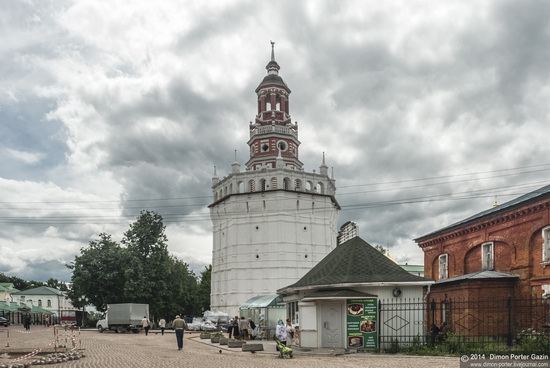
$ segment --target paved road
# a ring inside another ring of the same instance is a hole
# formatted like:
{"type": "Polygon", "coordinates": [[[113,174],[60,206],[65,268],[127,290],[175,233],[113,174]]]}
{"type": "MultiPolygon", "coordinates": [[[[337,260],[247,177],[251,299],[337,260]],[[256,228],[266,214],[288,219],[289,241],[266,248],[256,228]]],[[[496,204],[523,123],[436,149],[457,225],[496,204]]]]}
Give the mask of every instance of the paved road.
{"type": "Polygon", "coordinates": [[[117,334],[109,331],[101,334],[96,331],[82,331],[72,339],[61,332],[57,336],[58,343],[53,343],[55,336],[52,328],[34,327],[29,334],[12,327],[9,338],[9,347],[6,347],[6,333],[0,330],[0,354],[5,354],[0,359],[0,364],[9,364],[22,355],[21,350],[31,351],[39,345],[44,349],[53,349],[54,345],[66,342],[70,346],[74,344],[81,347],[85,354],[82,359],[51,365],[51,367],[68,368],[95,367],[99,368],[126,367],[130,368],[141,367],[176,367],[275,368],[285,367],[314,368],[326,367],[351,368],[365,367],[370,368],[423,368],[427,367],[448,368],[459,368],[459,357],[418,357],[382,355],[363,353],[335,356],[327,354],[296,353],[293,359],[279,359],[272,342],[265,342],[265,351],[254,354],[236,349],[223,348],[220,354],[220,345],[211,343],[207,340],[201,340],[198,333],[185,332],[184,350],[177,351],[175,335],[171,332],[164,335],[151,333],[147,337],[143,334],[117,334]]]}

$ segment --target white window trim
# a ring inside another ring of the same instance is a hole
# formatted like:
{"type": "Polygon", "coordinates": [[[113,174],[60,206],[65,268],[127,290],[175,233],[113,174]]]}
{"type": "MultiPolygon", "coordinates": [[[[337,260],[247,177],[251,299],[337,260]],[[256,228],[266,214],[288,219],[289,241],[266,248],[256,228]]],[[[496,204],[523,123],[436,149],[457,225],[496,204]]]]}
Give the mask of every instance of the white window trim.
{"type": "Polygon", "coordinates": [[[482,263],[482,270],[494,270],[495,263],[494,260],[494,243],[492,242],[486,242],[481,245],[481,251],[482,255],[481,259],[482,263]],[[484,249],[488,247],[486,246],[490,246],[490,250],[489,255],[488,257],[484,249]],[[488,266],[488,259],[490,259],[490,263],[488,266]]]}
{"type": "Polygon", "coordinates": [[[448,254],[442,254],[438,256],[439,264],[439,280],[447,279],[448,277],[448,254]],[[441,266],[444,265],[444,267],[441,266]]]}
{"type": "Polygon", "coordinates": [[[542,266],[546,266],[550,265],[550,226],[548,226],[542,229],[542,266]]]}

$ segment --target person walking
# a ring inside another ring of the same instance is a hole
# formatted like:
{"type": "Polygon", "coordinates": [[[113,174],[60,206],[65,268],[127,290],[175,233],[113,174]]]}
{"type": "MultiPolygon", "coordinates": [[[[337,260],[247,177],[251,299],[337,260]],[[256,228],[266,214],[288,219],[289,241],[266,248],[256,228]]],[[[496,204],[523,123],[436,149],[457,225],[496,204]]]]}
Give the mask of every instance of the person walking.
{"type": "Polygon", "coordinates": [[[25,319],[24,324],[25,330],[29,331],[30,329],[31,322],[31,318],[30,315],[27,315],[25,319]]]}
{"type": "MultiPolygon", "coordinates": [[[[277,323],[275,334],[276,338],[283,344],[286,345],[287,341],[287,329],[282,319],[279,319],[277,323]]],[[[279,349],[277,345],[277,347],[277,352],[279,349]]]]}
{"type": "Polygon", "coordinates": [[[144,317],[141,322],[143,328],[145,332],[146,337],[147,335],[151,325],[150,324],[150,320],[146,317],[148,316],[144,316],[144,317]]]}
{"type": "Polygon", "coordinates": [[[244,318],[246,317],[242,316],[239,323],[240,336],[242,340],[247,340],[248,338],[248,321],[244,318]]]}
{"type": "Polygon", "coordinates": [[[233,320],[233,336],[235,339],[239,339],[240,338],[239,327],[239,317],[237,316],[235,316],[233,320]]]}
{"type": "Polygon", "coordinates": [[[228,338],[231,339],[233,330],[233,324],[234,320],[232,317],[229,321],[227,326],[228,338]]]}
{"type": "Polygon", "coordinates": [[[163,318],[161,318],[159,322],[159,326],[161,330],[161,335],[164,335],[164,331],[166,326],[166,320],[163,318]]]}
{"type": "Polygon", "coordinates": [[[249,336],[251,340],[254,340],[256,335],[256,325],[252,319],[251,318],[248,320],[249,330],[249,336]]]}
{"type": "Polygon", "coordinates": [[[287,318],[286,321],[287,340],[287,344],[286,345],[290,347],[292,344],[294,336],[294,329],[292,325],[291,320],[290,318],[287,318]]]}
{"type": "Polygon", "coordinates": [[[187,325],[185,321],[186,320],[181,319],[180,315],[176,315],[176,319],[173,321],[172,325],[175,330],[175,333],[177,342],[178,350],[182,350],[183,346],[183,344],[184,330],[187,329],[187,325]]]}

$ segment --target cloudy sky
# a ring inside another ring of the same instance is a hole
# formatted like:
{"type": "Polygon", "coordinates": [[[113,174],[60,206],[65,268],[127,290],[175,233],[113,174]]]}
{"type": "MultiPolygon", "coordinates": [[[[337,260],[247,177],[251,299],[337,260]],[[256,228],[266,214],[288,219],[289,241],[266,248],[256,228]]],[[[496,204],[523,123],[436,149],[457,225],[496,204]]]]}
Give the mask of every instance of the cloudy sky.
{"type": "Polygon", "coordinates": [[[255,89],[265,75],[273,40],[281,75],[292,91],[290,102],[292,120],[300,122],[300,158],[307,171],[318,170],[324,151],[327,165],[334,170],[341,210],[339,223],[357,221],[361,237],[370,243],[389,247],[391,254],[399,263],[422,264],[423,256],[413,239],[491,207],[550,183],[550,1],[293,1],[123,1],[1,0],[0,31],[0,272],[25,279],[70,281],[70,271],[63,266],[104,231],[118,241],[142,209],[155,210],[164,217],[170,252],[199,272],[211,261],[211,223],[207,206],[212,202],[211,179],[215,165],[220,176],[229,174],[235,150],[242,166],[248,160],[248,125],[256,113],[255,89]]]}

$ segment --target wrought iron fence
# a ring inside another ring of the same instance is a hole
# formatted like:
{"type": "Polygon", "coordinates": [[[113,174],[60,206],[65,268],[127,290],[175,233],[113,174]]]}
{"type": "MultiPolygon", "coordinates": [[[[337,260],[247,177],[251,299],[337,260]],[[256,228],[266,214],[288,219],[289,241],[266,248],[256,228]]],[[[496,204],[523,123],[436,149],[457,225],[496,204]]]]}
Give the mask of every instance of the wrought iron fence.
{"type": "Polygon", "coordinates": [[[440,300],[396,299],[379,301],[379,350],[384,351],[396,351],[405,348],[446,346],[450,352],[484,346],[492,349],[509,350],[526,343],[539,346],[538,350],[550,351],[550,300],[541,298],[523,299],[463,300],[450,298],[440,300]]]}

